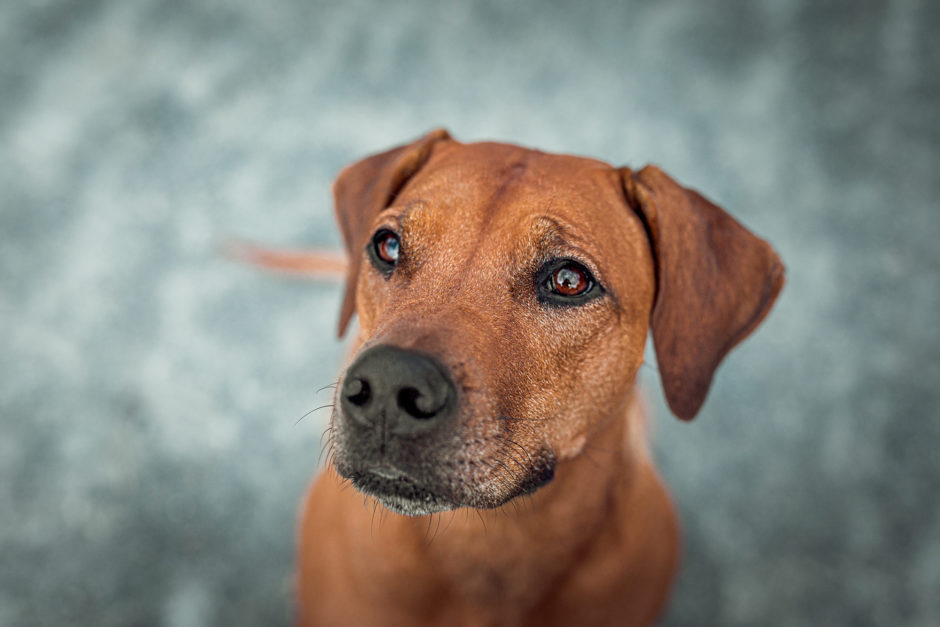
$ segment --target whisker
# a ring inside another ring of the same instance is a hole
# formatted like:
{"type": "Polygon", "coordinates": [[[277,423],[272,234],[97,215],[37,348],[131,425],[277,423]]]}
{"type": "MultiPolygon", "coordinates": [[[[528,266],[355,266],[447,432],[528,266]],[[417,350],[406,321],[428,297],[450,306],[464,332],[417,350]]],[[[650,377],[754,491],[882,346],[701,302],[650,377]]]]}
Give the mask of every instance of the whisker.
{"type": "Polygon", "coordinates": [[[445,534],[453,522],[457,514],[457,510],[451,510],[451,515],[450,520],[447,525],[444,529],[442,533],[445,534]]]}
{"type": "Polygon", "coordinates": [[[321,434],[319,441],[319,446],[320,454],[318,457],[318,464],[323,455],[325,449],[324,442],[324,437],[329,433],[326,444],[329,444],[332,440],[333,427],[332,423],[328,423],[324,430],[321,434]]]}
{"type": "Polygon", "coordinates": [[[527,450],[521,445],[510,438],[505,436],[500,436],[503,440],[513,445],[523,452],[530,464],[534,462],[533,461],[527,450]]]}
{"type": "Polygon", "coordinates": [[[513,479],[518,481],[518,475],[514,471],[510,470],[508,466],[501,460],[495,460],[497,464],[499,464],[513,479]]]}
{"type": "Polygon", "coordinates": [[[431,539],[432,543],[437,536],[440,529],[441,523],[442,513],[438,513],[437,516],[437,523],[434,534],[431,539]]]}
{"type": "MultiPolygon", "coordinates": [[[[335,448],[331,445],[328,452],[326,466],[329,468],[334,468],[335,448]]],[[[348,479],[344,479],[344,483],[348,486],[352,484],[348,479]]]]}
{"type": "Polygon", "coordinates": [[[374,500],[373,505],[373,509],[370,524],[370,537],[374,537],[373,532],[376,511],[378,506],[378,501],[374,500]]]}
{"type": "Polygon", "coordinates": [[[485,535],[488,531],[487,526],[484,518],[480,510],[475,509],[472,511],[476,512],[484,528],[485,535]]]}
{"type": "MultiPolygon", "coordinates": [[[[325,451],[331,448],[332,442],[332,438],[330,438],[323,444],[321,444],[320,451],[318,456],[317,465],[319,466],[322,459],[325,451]]],[[[322,441],[322,435],[321,438],[322,441]]]]}
{"type": "MultiPolygon", "coordinates": [[[[518,466],[522,473],[526,473],[528,471],[528,467],[522,463],[520,459],[509,449],[502,445],[505,444],[510,444],[508,440],[500,438],[496,438],[500,443],[499,452],[506,454],[507,457],[518,466]]],[[[531,457],[530,458],[524,448],[522,450],[529,458],[530,463],[532,462],[531,457]]]]}
{"type": "Polygon", "coordinates": [[[295,426],[306,417],[316,411],[329,407],[334,407],[333,403],[328,404],[324,405],[315,408],[309,411],[303,415],[295,422],[295,426]]]}
{"type": "MultiPolygon", "coordinates": [[[[493,473],[497,473],[496,467],[492,464],[485,458],[481,458],[479,461],[487,466],[493,473]]],[[[497,475],[494,479],[498,481],[500,487],[505,487],[503,482],[501,478],[497,475]]]]}
{"type": "MultiPolygon", "coordinates": [[[[504,447],[505,441],[500,441],[497,452],[503,455],[517,465],[521,471],[523,477],[528,469],[517,457],[512,451],[505,446],[504,447]]],[[[520,477],[520,473],[510,471],[509,468],[504,465],[507,471],[512,474],[514,480],[519,481],[520,477]]]]}
{"type": "Polygon", "coordinates": [[[315,394],[318,394],[324,390],[330,388],[335,388],[338,384],[338,379],[335,383],[328,384],[316,390],[315,394]]]}

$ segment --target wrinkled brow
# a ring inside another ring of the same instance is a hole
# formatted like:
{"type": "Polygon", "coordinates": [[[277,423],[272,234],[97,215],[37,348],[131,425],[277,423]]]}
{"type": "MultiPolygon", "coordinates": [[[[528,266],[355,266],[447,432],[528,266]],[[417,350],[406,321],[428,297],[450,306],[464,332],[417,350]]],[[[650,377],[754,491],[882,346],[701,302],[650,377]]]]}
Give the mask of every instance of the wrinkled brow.
{"type": "Polygon", "coordinates": [[[556,255],[565,245],[565,229],[558,221],[546,216],[538,216],[533,219],[528,227],[523,231],[520,239],[512,249],[511,267],[520,272],[530,271],[556,255]]]}
{"type": "Polygon", "coordinates": [[[566,229],[556,220],[547,216],[538,216],[533,220],[528,232],[529,234],[529,240],[541,250],[556,248],[565,242],[565,235],[566,229]]]}
{"type": "Polygon", "coordinates": [[[602,279],[603,272],[594,254],[590,252],[593,248],[591,239],[583,236],[577,229],[554,218],[542,215],[533,219],[513,259],[513,266],[518,269],[537,267],[550,260],[559,257],[572,257],[585,264],[597,279],[602,279]]]}
{"type": "Polygon", "coordinates": [[[428,211],[429,204],[421,200],[412,200],[401,206],[395,206],[391,208],[395,211],[397,221],[404,228],[407,222],[412,221],[419,222],[423,219],[430,218],[432,214],[428,211]]]}
{"type": "Polygon", "coordinates": [[[402,236],[409,240],[417,236],[433,237],[440,234],[440,220],[432,209],[431,205],[421,200],[410,201],[398,214],[397,219],[400,226],[402,236]]]}

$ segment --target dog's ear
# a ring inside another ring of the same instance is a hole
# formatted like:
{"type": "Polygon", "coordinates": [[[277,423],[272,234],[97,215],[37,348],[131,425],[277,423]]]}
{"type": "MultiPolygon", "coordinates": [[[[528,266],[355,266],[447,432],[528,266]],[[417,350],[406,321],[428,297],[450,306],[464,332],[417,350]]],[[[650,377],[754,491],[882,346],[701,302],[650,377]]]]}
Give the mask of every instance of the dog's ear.
{"type": "Polygon", "coordinates": [[[335,212],[343,237],[348,259],[347,275],[344,299],[341,307],[338,334],[343,335],[355,310],[356,286],[361,264],[363,248],[369,235],[367,231],[376,215],[389,205],[406,184],[428,160],[436,143],[450,139],[449,133],[443,129],[438,129],[411,143],[366,158],[347,167],[341,171],[333,185],[335,212]]]}
{"type": "Polygon", "coordinates": [[[627,200],[644,222],[651,240],[656,267],[657,287],[651,326],[661,379],[668,404],[678,417],[689,421],[695,416],[705,399],[716,368],[727,353],[757,327],[769,311],[784,283],[784,266],[769,244],[751,233],[724,211],[695,191],[681,186],[655,166],[646,166],[637,173],[625,167],[620,170],[627,200]]]}

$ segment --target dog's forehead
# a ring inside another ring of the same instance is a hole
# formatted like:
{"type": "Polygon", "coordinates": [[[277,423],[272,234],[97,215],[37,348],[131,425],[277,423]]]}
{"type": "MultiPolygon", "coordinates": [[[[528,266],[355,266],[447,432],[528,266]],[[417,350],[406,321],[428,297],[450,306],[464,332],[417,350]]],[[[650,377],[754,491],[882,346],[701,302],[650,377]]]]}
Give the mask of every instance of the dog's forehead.
{"type": "Polygon", "coordinates": [[[608,164],[595,159],[542,152],[508,144],[492,143],[454,144],[437,152],[400,195],[398,202],[408,207],[406,221],[412,234],[424,233],[430,239],[480,242],[479,235],[515,242],[502,242],[501,249],[506,252],[523,245],[532,255],[542,242],[561,234],[572,243],[596,250],[600,256],[615,256],[625,246],[645,245],[644,233],[637,217],[625,202],[618,171],[608,164]]]}
{"type": "Polygon", "coordinates": [[[543,152],[513,145],[487,142],[468,144],[454,142],[435,153],[426,165],[402,191],[399,202],[422,208],[417,219],[456,224],[491,224],[495,221],[524,221],[536,215],[555,216],[572,225],[583,225],[586,230],[602,227],[624,211],[625,205],[618,172],[609,164],[591,158],[543,152]]]}
{"type": "Polygon", "coordinates": [[[535,202],[543,202],[548,198],[567,195],[589,193],[597,177],[607,178],[613,171],[610,165],[599,160],[569,155],[548,153],[509,144],[485,142],[469,144],[455,143],[434,154],[415,182],[434,186],[437,192],[442,184],[469,196],[492,197],[497,193],[520,189],[535,202]]]}

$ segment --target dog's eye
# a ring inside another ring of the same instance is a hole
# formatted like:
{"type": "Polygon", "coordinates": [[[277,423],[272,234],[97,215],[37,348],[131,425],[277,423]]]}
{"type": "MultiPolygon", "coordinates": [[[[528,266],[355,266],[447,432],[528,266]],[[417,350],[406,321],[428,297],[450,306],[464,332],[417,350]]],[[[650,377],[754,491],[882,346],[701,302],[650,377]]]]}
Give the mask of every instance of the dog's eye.
{"type": "Polygon", "coordinates": [[[568,259],[562,259],[549,262],[543,266],[539,273],[538,283],[539,299],[550,304],[567,305],[579,304],[600,295],[602,291],[600,287],[589,271],[581,263],[568,259]]]}
{"type": "Polygon", "coordinates": [[[398,237],[393,233],[387,231],[380,234],[375,240],[376,252],[377,256],[384,262],[394,265],[398,260],[400,252],[400,242],[398,237]]]}
{"type": "Polygon", "coordinates": [[[577,296],[583,294],[590,286],[590,280],[584,271],[573,264],[569,264],[557,270],[551,275],[552,284],[551,286],[554,291],[565,296],[577,296]]]}
{"type": "Polygon", "coordinates": [[[380,229],[373,237],[369,249],[370,257],[374,265],[383,273],[389,274],[398,262],[401,251],[401,243],[398,235],[391,231],[386,229],[380,229]]]}

